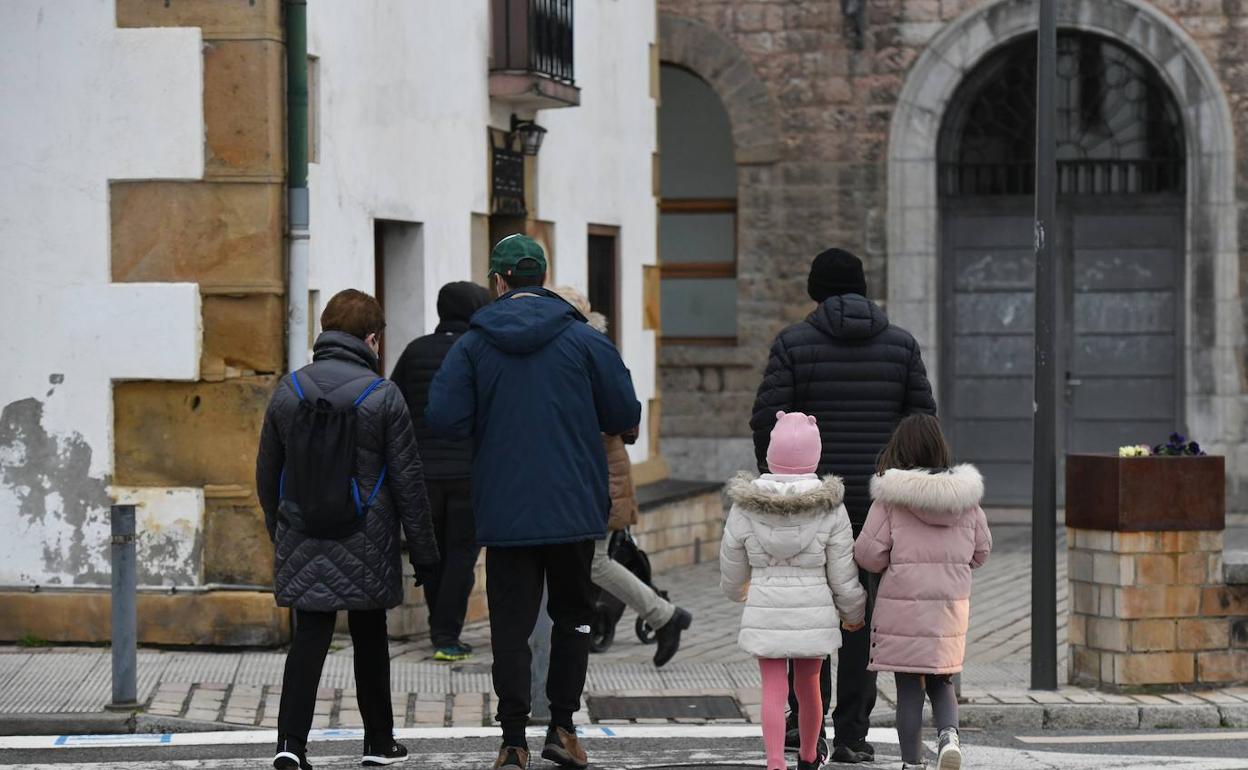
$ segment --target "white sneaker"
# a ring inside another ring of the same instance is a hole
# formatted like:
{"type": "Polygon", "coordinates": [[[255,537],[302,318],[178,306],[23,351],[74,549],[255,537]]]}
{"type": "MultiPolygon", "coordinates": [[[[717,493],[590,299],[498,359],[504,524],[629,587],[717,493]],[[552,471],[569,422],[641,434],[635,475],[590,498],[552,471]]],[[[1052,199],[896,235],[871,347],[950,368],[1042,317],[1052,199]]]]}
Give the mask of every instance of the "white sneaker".
{"type": "Polygon", "coordinates": [[[940,732],[938,740],[938,749],[937,770],[962,770],[962,754],[959,735],[955,728],[947,728],[940,732]]]}

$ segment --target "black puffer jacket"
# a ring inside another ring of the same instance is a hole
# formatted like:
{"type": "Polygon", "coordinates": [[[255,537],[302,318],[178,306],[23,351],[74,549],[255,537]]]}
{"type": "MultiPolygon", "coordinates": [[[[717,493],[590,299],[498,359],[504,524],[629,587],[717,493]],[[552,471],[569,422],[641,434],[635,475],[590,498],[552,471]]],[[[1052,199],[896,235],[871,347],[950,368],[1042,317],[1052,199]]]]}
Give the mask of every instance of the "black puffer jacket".
{"type": "Polygon", "coordinates": [[[471,317],[479,309],[489,303],[490,297],[487,289],[470,282],[455,282],[443,286],[439,293],[437,304],[440,322],[433,333],[413,340],[405,349],[391,373],[391,378],[403,394],[413,421],[425,477],[433,479],[463,479],[471,476],[472,440],[450,440],[437,437],[428,428],[424,414],[428,401],[429,386],[451,347],[468,330],[471,317]]]}
{"type": "Polygon", "coordinates": [[[824,444],[818,473],[842,476],[846,487],[844,502],[856,529],[862,525],[870,506],[869,479],[875,468],[876,459],[903,415],[919,412],[935,414],[936,406],[917,342],[909,332],[890,324],[882,308],[861,295],[851,294],[828,298],[804,321],[784,329],[775,339],[766,371],[755,402],[751,425],[759,470],[766,471],[766,454],[777,411],[798,411],[816,416],[824,444]]]}
{"type": "MultiPolygon", "coordinates": [[[[362,488],[373,490],[383,465],[388,466],[384,484],[367,513],[363,529],[341,540],[317,539],[291,529],[278,515],[279,479],[285,460],[285,438],[299,401],[288,376],[281,380],[266,411],[257,461],[257,491],[275,547],[274,591],[277,605],[315,611],[391,608],[400,604],[403,595],[399,525],[406,535],[410,559],[414,565],[435,565],[439,559],[430,519],[429,507],[413,430],[402,395],[392,383],[383,382],[358,406],[356,475],[362,488]]],[[[303,383],[310,379],[336,407],[352,403],[377,368],[377,358],[362,340],[345,332],[322,333],[314,345],[314,362],[298,372],[303,383]]]]}

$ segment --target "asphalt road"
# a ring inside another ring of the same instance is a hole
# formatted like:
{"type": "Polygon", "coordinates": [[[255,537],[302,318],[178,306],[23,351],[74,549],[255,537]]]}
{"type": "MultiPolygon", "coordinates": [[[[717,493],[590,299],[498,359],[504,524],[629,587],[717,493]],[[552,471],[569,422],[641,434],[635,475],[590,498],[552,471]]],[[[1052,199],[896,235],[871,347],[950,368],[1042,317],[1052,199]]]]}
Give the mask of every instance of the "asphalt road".
{"type": "MultiPolygon", "coordinates": [[[[1143,770],[1147,768],[1179,768],[1183,770],[1248,770],[1248,731],[1213,730],[1190,733],[1138,732],[1115,735],[1049,731],[1019,735],[1012,731],[965,731],[966,767],[1008,770],[1143,770]],[[1040,739],[1040,743],[1025,742],[1024,738],[1040,739]]],[[[237,744],[235,738],[221,737],[226,742],[195,746],[56,748],[0,750],[0,770],[65,770],[71,767],[87,770],[154,770],[158,768],[198,768],[220,770],[269,767],[270,744],[237,744]]],[[[587,739],[586,743],[595,767],[619,769],[700,768],[759,768],[764,765],[760,738],[718,738],[695,726],[679,726],[679,735],[667,738],[612,737],[587,739]]],[[[401,767],[446,770],[491,767],[497,742],[495,738],[405,739],[414,755],[401,767]]],[[[315,741],[310,759],[317,769],[359,767],[359,741],[315,741]]],[[[873,767],[900,767],[900,758],[890,730],[876,734],[877,760],[873,767]]],[[[535,757],[532,767],[554,767],[535,757]]],[[[530,739],[535,748],[540,740],[530,739]]]]}

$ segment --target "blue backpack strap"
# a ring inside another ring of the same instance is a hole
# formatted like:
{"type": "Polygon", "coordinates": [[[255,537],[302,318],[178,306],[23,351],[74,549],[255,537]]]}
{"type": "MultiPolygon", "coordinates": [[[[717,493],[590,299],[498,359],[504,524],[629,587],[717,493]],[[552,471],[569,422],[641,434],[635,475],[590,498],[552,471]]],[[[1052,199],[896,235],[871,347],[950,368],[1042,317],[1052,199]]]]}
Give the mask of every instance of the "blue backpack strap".
{"type": "Polygon", "coordinates": [[[375,378],[353,402],[353,406],[357,407],[378,387],[385,381],[384,378],[375,378]]]}
{"type": "Polygon", "coordinates": [[[298,379],[297,372],[292,372],[290,379],[293,388],[300,400],[302,401],[307,400],[298,379]]]}
{"type": "Polygon", "coordinates": [[[387,465],[383,465],[378,476],[377,482],[366,500],[362,501],[360,496],[358,480],[352,476],[351,483],[352,496],[357,510],[358,515],[363,516],[375,501],[384,482],[387,472],[387,465]]]}
{"type": "Polygon", "coordinates": [[[383,464],[376,483],[365,504],[365,509],[370,508],[377,496],[384,482],[387,471],[387,466],[383,464]]]}

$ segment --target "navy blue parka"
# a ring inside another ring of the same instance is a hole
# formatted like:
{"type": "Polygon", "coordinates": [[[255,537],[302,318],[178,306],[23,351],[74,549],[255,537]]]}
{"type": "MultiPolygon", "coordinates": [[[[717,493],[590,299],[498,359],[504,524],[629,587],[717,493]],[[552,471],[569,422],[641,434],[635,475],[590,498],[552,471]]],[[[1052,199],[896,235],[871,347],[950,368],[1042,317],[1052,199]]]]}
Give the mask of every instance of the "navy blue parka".
{"type": "Polygon", "coordinates": [[[478,544],[488,547],[516,547],[577,542],[605,538],[610,505],[607,464],[601,434],[618,435],[640,424],[641,409],[628,370],[609,338],[591,328],[576,309],[548,289],[532,287],[511,291],[474,315],[468,332],[453,346],[431,385],[425,417],[430,430],[447,438],[472,438],[474,447],[472,485],[478,544]]]}

